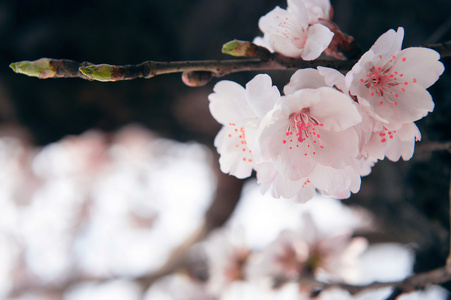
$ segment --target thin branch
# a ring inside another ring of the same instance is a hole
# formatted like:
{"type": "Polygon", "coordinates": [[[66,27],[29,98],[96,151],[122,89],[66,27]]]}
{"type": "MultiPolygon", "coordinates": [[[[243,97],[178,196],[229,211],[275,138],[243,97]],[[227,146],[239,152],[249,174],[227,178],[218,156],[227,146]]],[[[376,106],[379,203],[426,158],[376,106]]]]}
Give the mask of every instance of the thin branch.
{"type": "Polygon", "coordinates": [[[393,288],[393,292],[386,300],[393,300],[402,294],[409,293],[423,289],[430,285],[436,285],[451,281],[451,272],[445,267],[443,267],[426,272],[415,274],[401,281],[385,282],[376,282],[366,285],[353,285],[341,283],[325,283],[316,281],[311,283],[314,288],[318,288],[323,291],[332,288],[339,288],[347,291],[351,294],[354,295],[364,291],[385,288],[389,287],[393,288]]]}
{"type": "MultiPolygon", "coordinates": [[[[118,65],[100,64],[96,65],[89,62],[79,63],[71,60],[44,58],[34,61],[25,61],[13,63],[9,66],[17,73],[44,79],[49,78],[78,78],[101,81],[119,81],[140,78],[151,78],[159,75],[173,73],[183,73],[185,84],[193,86],[205,85],[212,77],[222,77],[231,73],[247,71],[292,70],[321,66],[333,68],[342,71],[349,71],[356,62],[355,60],[319,59],[312,61],[305,61],[301,59],[286,57],[276,52],[259,58],[253,58],[226,60],[178,61],[172,62],[147,61],[134,65],[118,65]]],[[[442,58],[451,56],[451,41],[443,43],[426,45],[422,46],[438,51],[442,58]]]]}
{"type": "Polygon", "coordinates": [[[451,273],[451,171],[450,173],[450,177],[449,196],[449,219],[450,217],[449,224],[449,245],[449,251],[448,256],[446,262],[446,267],[449,273],[450,271],[451,273]]]}

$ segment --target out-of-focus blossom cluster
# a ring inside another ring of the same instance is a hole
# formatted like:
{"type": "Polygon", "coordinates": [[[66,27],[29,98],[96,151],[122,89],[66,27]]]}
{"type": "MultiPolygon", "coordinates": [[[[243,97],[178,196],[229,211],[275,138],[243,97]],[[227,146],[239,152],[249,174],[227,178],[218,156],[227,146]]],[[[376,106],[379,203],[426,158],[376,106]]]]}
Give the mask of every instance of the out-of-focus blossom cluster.
{"type": "MultiPolygon", "coordinates": [[[[253,183],[248,185],[239,208],[226,227],[213,233],[203,244],[208,265],[208,280],[201,281],[185,273],[174,274],[161,279],[148,290],[146,300],[155,299],[213,299],[228,300],[267,299],[306,300],[310,299],[329,300],[340,299],[377,300],[386,298],[393,292],[391,288],[372,290],[365,290],[353,296],[348,291],[338,288],[329,288],[314,296],[316,289],[312,288],[316,283],[333,283],[337,282],[358,285],[364,285],[376,281],[395,281],[403,279],[412,274],[413,253],[408,247],[394,243],[383,243],[368,245],[366,238],[353,236],[357,230],[364,231],[374,227],[367,212],[350,208],[343,205],[338,200],[320,197],[301,207],[286,199],[276,204],[271,197],[258,198],[257,186],[253,183]],[[258,226],[263,233],[266,227],[273,228],[267,235],[257,239],[253,234],[258,226]],[[249,221],[249,211],[259,211],[253,221],[249,221]],[[268,221],[265,214],[272,215],[274,220],[268,221]],[[282,222],[290,216],[294,222],[282,222]]],[[[407,295],[402,299],[445,299],[448,294],[442,287],[432,286],[424,291],[407,295]]]]}
{"type": "MultiPolygon", "coordinates": [[[[211,114],[223,125],[214,142],[219,154],[221,170],[239,178],[246,178],[255,170],[263,193],[267,192],[276,198],[293,198],[300,202],[304,202],[312,198],[317,190],[324,194],[343,199],[359,191],[361,177],[369,174],[373,165],[386,157],[393,161],[410,159],[413,155],[415,141],[421,140],[421,135],[415,123],[434,109],[434,102],[426,89],[432,85],[445,70],[437,51],[419,47],[401,49],[404,33],[403,28],[384,33],[345,76],[335,69],[320,67],[313,69],[302,69],[295,72],[281,94],[268,75],[259,74],[244,86],[231,81],[219,81],[214,88],[214,92],[209,97],[211,114]]],[[[288,32],[279,33],[280,28],[297,28],[295,24],[287,23],[293,15],[302,11],[308,24],[316,23],[306,17],[315,13],[326,17],[328,11],[321,1],[289,1],[288,12],[278,8],[260,20],[265,25],[268,19],[280,19],[284,20],[274,32],[267,28],[268,40],[285,47],[283,43],[272,37],[289,36],[288,32]]],[[[298,40],[290,38],[286,43],[294,43],[298,40]]],[[[281,50],[275,50],[287,55],[294,56],[281,50]]]]}
{"type": "MultiPolygon", "coordinates": [[[[209,151],[199,144],[182,144],[159,138],[143,128],[131,125],[111,136],[97,131],[90,131],[78,136],[71,136],[40,149],[27,145],[16,138],[0,137],[0,299],[9,299],[7,295],[28,299],[22,292],[27,291],[45,290],[47,286],[58,286],[72,280],[84,281],[90,278],[105,278],[141,276],[159,268],[166,260],[173,250],[201,225],[203,215],[211,200],[215,187],[214,176],[209,164],[211,159],[209,151]]],[[[116,296],[100,297],[96,299],[131,299],[116,296]]],[[[66,299],[86,299],[81,297],[70,296],[66,299]]]]}

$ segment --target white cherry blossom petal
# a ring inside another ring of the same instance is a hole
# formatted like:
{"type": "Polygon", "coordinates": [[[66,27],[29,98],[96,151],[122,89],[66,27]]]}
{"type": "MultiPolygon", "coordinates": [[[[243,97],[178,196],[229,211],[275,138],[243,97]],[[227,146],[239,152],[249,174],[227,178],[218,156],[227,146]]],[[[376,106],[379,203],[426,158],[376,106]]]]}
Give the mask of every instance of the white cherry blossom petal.
{"type": "Polygon", "coordinates": [[[325,26],[320,24],[315,24],[308,27],[307,34],[307,38],[305,42],[304,49],[301,56],[304,60],[313,60],[319,57],[324,50],[328,47],[333,38],[334,34],[330,29],[325,26]]]}
{"type": "Polygon", "coordinates": [[[441,55],[436,51],[431,49],[419,47],[412,47],[402,50],[398,55],[398,56],[402,62],[405,58],[405,63],[399,63],[397,70],[399,74],[403,74],[409,80],[413,80],[415,77],[415,82],[426,89],[436,82],[444,71],[444,65],[439,60],[441,55]]]}
{"type": "Polygon", "coordinates": [[[228,173],[238,178],[246,178],[250,176],[252,172],[254,164],[253,161],[253,156],[246,143],[244,132],[244,128],[235,126],[224,126],[218,133],[215,139],[214,144],[219,154],[221,155],[219,160],[220,168],[223,173],[228,173]]]}
{"type": "Polygon", "coordinates": [[[272,85],[272,81],[270,76],[266,74],[259,74],[246,84],[246,97],[247,103],[249,107],[253,112],[258,119],[262,119],[274,106],[277,101],[280,97],[280,93],[277,87],[272,85]]]}
{"type": "Polygon", "coordinates": [[[245,90],[242,86],[234,82],[225,80],[217,83],[214,88],[214,92],[208,96],[210,102],[209,106],[212,116],[220,123],[227,126],[229,123],[242,124],[247,120],[254,115],[250,108],[248,106],[246,101],[245,90]]]}
{"type": "Polygon", "coordinates": [[[285,95],[290,95],[294,93],[299,90],[309,88],[314,89],[327,86],[324,76],[319,73],[316,69],[308,68],[298,70],[291,76],[290,81],[284,88],[285,95]]]}
{"type": "Polygon", "coordinates": [[[404,28],[400,26],[396,32],[392,28],[386,32],[379,37],[371,48],[370,50],[374,51],[375,55],[387,56],[391,56],[402,50],[401,49],[404,36],[404,28]]]}

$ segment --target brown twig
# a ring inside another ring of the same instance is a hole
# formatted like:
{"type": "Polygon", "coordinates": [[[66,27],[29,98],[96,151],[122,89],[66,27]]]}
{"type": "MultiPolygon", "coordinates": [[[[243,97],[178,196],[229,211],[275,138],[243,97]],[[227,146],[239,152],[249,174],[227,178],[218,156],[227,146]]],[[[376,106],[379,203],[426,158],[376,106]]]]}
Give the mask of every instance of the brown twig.
{"type": "MultiPolygon", "coordinates": [[[[356,62],[355,60],[319,59],[311,61],[307,61],[297,58],[286,57],[277,53],[273,53],[268,57],[222,60],[182,61],[168,62],[146,61],[142,63],[134,65],[118,65],[100,64],[96,65],[89,62],[79,63],[71,60],[44,58],[34,61],[24,61],[10,64],[10,67],[17,73],[38,77],[42,79],[51,78],[80,78],[89,80],[108,81],[116,81],[129,80],[139,78],[151,78],[159,75],[173,73],[184,73],[184,83],[191,86],[197,86],[205,84],[213,77],[222,77],[231,73],[247,71],[292,70],[307,68],[315,68],[318,66],[330,67],[341,71],[349,71],[356,62]],[[191,83],[190,78],[194,78],[191,83]]],[[[426,45],[422,46],[438,51],[442,58],[451,56],[451,41],[443,43],[426,45]]]]}
{"type": "Polygon", "coordinates": [[[342,283],[326,283],[315,281],[310,283],[313,288],[318,288],[322,291],[333,288],[339,288],[347,291],[352,295],[354,295],[364,291],[391,287],[393,290],[387,299],[388,300],[393,300],[402,294],[409,293],[423,289],[430,285],[435,285],[444,283],[451,280],[451,272],[445,267],[440,268],[425,272],[412,275],[401,281],[385,282],[375,282],[365,285],[353,285],[342,283]]]}

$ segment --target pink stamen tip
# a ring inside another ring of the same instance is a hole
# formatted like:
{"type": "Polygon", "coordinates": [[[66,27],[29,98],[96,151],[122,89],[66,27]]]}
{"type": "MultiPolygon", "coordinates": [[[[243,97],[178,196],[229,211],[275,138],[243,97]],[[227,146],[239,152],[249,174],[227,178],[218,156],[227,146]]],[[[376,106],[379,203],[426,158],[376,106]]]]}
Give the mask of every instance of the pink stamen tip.
{"type": "Polygon", "coordinates": [[[405,62],[406,60],[405,56],[403,59],[402,57],[402,61],[405,62]]]}
{"type": "Polygon", "coordinates": [[[380,141],[383,143],[387,142],[386,141],[386,139],[384,138],[380,141]]]}
{"type": "Polygon", "coordinates": [[[286,144],[287,141],[285,140],[281,141],[284,143],[282,144],[286,144]]]}

